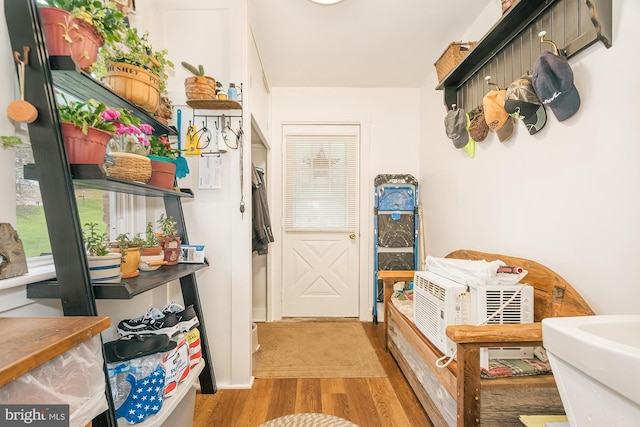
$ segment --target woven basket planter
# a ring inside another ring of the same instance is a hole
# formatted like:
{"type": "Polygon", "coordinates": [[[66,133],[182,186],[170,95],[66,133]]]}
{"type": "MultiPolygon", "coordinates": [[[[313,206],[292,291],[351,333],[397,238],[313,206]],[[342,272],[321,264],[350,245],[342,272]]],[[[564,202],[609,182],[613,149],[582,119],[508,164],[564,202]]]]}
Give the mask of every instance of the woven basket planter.
{"type": "Polygon", "coordinates": [[[103,79],[104,83],[119,95],[148,112],[153,114],[158,110],[160,98],[158,77],[142,67],[137,66],[120,62],[107,63],[107,75],[103,79]]]}
{"type": "Polygon", "coordinates": [[[49,56],[71,56],[82,70],[87,71],[96,60],[98,51],[103,42],[102,37],[96,33],[94,27],[86,21],[77,18],[71,13],[61,9],[50,7],[39,7],[38,9],[46,44],[47,49],[49,56]]]}
{"type": "Polygon", "coordinates": [[[468,42],[452,42],[443,53],[434,65],[436,69],[438,80],[441,81],[448,75],[450,71],[454,69],[470,51],[474,48],[478,41],[470,41],[468,42]]]}
{"type": "Polygon", "coordinates": [[[150,159],[148,157],[132,153],[118,152],[113,152],[109,155],[114,158],[115,164],[113,165],[108,164],[106,168],[107,175],[110,177],[131,181],[139,182],[147,184],[152,174],[152,168],[150,159]]]}
{"type": "Polygon", "coordinates": [[[194,99],[216,99],[216,82],[214,78],[206,76],[196,76],[192,77],[185,78],[185,92],[187,100],[194,99]]]}

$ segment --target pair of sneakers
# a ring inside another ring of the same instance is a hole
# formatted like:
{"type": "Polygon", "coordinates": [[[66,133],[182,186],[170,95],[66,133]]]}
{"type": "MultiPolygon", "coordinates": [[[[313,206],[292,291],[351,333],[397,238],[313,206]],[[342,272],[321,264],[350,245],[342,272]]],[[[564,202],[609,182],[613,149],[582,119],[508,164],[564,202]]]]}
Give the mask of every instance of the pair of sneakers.
{"type": "Polygon", "coordinates": [[[150,308],[144,315],[134,319],[126,319],[119,322],[117,329],[118,333],[123,336],[142,334],[164,334],[170,337],[176,336],[180,333],[186,333],[199,325],[199,321],[192,305],[185,308],[176,302],[171,302],[161,310],[154,307],[150,308]]]}

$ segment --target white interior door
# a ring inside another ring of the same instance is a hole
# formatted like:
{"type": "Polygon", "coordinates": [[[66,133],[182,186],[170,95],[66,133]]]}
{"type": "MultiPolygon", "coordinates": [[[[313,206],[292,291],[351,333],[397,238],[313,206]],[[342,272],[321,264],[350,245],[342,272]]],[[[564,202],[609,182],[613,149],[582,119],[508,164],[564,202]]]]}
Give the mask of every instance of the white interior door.
{"type": "Polygon", "coordinates": [[[358,181],[360,128],[356,125],[337,124],[333,125],[287,125],[283,126],[284,150],[284,202],[283,265],[283,317],[358,317],[359,276],[358,181]]]}

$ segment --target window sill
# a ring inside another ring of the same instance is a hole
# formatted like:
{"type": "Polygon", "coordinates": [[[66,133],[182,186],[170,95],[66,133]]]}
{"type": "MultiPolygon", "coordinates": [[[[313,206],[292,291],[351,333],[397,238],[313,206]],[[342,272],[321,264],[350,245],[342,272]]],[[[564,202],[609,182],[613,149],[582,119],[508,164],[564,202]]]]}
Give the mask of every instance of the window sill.
{"type": "Polygon", "coordinates": [[[27,284],[55,278],[56,276],[52,255],[40,256],[42,257],[31,258],[27,260],[28,273],[23,275],[0,280],[0,290],[8,289],[27,285],[27,284]]]}

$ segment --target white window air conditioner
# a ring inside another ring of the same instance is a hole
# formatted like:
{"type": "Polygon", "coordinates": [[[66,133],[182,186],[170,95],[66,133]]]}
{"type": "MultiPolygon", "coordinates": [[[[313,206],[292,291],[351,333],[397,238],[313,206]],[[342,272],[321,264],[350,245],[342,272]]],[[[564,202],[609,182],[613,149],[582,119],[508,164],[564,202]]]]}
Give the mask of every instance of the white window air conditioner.
{"type": "MultiPolygon", "coordinates": [[[[443,353],[448,356],[455,356],[455,343],[446,337],[446,327],[450,325],[463,324],[509,324],[532,323],[534,314],[533,305],[534,301],[533,288],[527,284],[503,285],[467,286],[429,271],[416,271],[414,278],[414,322],[420,331],[443,353]],[[511,301],[500,311],[498,310],[513,297],[511,301]]],[[[488,359],[493,358],[533,358],[533,347],[514,347],[512,348],[498,348],[480,349],[480,366],[488,369],[488,359]]]]}

